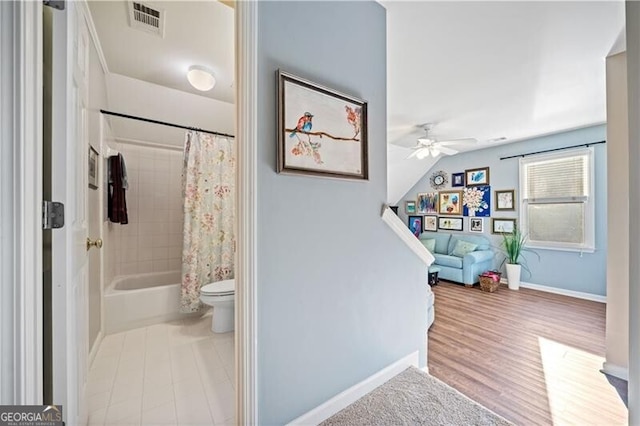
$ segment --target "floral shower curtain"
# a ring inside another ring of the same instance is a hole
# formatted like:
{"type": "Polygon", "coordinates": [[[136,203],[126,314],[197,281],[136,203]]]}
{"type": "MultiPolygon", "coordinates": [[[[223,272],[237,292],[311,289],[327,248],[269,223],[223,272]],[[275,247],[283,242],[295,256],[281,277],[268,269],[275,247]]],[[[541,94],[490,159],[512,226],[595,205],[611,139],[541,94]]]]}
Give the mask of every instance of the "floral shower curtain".
{"type": "Polygon", "coordinates": [[[189,131],[186,136],[184,155],[183,182],[184,208],[184,236],[182,260],[182,288],[181,311],[186,313],[198,311],[200,307],[200,288],[206,284],[234,277],[234,258],[235,174],[235,140],[199,132],[189,131]]]}

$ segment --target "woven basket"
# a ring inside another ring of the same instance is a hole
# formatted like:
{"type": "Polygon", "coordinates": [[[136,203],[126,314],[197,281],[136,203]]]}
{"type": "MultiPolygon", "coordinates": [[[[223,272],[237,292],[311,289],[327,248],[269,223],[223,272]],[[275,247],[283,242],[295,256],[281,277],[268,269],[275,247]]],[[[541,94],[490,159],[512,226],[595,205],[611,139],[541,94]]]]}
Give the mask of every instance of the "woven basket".
{"type": "Polygon", "coordinates": [[[500,284],[500,280],[495,281],[492,277],[484,276],[479,276],[479,281],[481,290],[487,292],[494,292],[498,290],[500,284]]]}

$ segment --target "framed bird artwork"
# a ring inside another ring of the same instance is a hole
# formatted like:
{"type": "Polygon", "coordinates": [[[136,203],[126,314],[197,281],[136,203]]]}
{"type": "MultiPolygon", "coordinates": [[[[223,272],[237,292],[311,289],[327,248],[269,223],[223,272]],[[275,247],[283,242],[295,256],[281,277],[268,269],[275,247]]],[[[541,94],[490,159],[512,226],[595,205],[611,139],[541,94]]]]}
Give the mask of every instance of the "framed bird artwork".
{"type": "Polygon", "coordinates": [[[368,180],[367,102],[354,97],[314,83],[278,69],[277,73],[278,89],[278,152],[277,173],[300,174],[326,177],[368,180]]]}

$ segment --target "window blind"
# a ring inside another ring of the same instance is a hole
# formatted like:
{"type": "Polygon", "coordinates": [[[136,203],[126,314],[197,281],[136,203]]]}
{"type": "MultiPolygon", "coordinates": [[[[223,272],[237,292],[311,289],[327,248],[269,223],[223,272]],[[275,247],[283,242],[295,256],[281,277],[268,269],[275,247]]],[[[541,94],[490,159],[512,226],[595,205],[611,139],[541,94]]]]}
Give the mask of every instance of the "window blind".
{"type": "Polygon", "coordinates": [[[526,180],[525,194],[523,194],[523,198],[534,203],[537,200],[583,200],[589,196],[588,179],[588,155],[581,154],[576,156],[533,162],[525,166],[526,180]]]}

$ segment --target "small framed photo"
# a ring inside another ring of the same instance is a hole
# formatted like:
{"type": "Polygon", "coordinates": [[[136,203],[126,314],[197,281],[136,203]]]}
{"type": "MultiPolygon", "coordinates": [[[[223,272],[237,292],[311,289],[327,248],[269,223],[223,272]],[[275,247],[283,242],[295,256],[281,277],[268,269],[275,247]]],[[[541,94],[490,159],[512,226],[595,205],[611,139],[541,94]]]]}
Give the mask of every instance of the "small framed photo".
{"type": "Polygon", "coordinates": [[[465,173],[453,173],[452,176],[452,187],[461,187],[465,186],[465,173]]]}
{"type": "Polygon", "coordinates": [[[489,167],[485,167],[483,168],[471,169],[465,170],[465,180],[466,186],[489,185],[490,181],[489,180],[489,167]]]}
{"type": "Polygon", "coordinates": [[[424,231],[435,232],[437,232],[437,216],[431,216],[427,215],[429,216],[424,216],[423,221],[424,221],[423,226],[424,224],[424,231]]]}
{"type": "Polygon", "coordinates": [[[368,180],[367,102],[357,98],[320,85],[285,72],[279,69],[277,73],[278,89],[278,151],[277,172],[329,177],[368,180]]]}
{"type": "Polygon", "coordinates": [[[492,234],[509,234],[514,232],[516,228],[516,218],[492,218],[492,234]]]}
{"type": "Polygon", "coordinates": [[[89,146],[88,159],[88,184],[89,188],[94,189],[98,189],[98,182],[99,164],[98,159],[99,153],[91,146],[89,146]]]}
{"type": "Polygon", "coordinates": [[[423,228],[423,216],[409,216],[408,221],[408,226],[412,233],[417,237],[419,237],[422,232],[423,228]]]}
{"type": "Polygon", "coordinates": [[[438,207],[439,214],[444,215],[462,215],[463,208],[462,204],[463,198],[462,191],[441,191],[438,193],[439,209],[438,207]]]}
{"type": "Polygon", "coordinates": [[[438,217],[438,229],[454,231],[463,231],[463,217],[438,217]]]}
{"type": "Polygon", "coordinates": [[[406,201],[405,204],[405,210],[406,214],[415,214],[416,212],[416,202],[414,201],[406,201]]]}
{"type": "Polygon", "coordinates": [[[483,231],[483,218],[476,218],[472,217],[470,218],[469,219],[469,229],[471,232],[475,232],[482,233],[483,231]]]}
{"type": "Polygon", "coordinates": [[[515,190],[495,190],[495,211],[515,211],[515,190]]]}
{"type": "Polygon", "coordinates": [[[419,193],[417,200],[417,214],[429,214],[438,213],[438,192],[429,192],[427,193],[419,193]]]}

